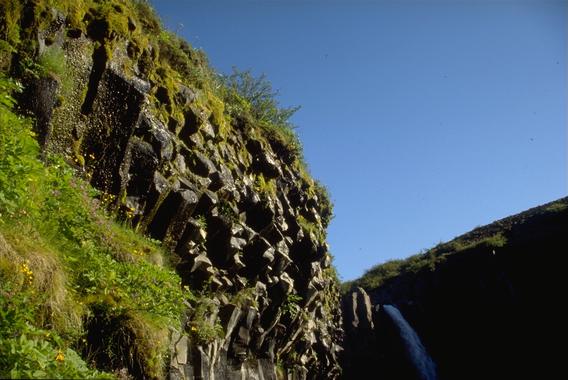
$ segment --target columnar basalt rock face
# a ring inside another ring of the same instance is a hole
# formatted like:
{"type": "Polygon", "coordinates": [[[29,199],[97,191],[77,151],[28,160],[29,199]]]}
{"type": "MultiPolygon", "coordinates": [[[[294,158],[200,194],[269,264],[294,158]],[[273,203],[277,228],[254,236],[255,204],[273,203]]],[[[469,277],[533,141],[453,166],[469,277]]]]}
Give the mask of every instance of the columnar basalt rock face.
{"type": "Polygon", "coordinates": [[[439,259],[417,269],[407,271],[385,280],[379,287],[367,289],[372,306],[361,307],[361,301],[366,299],[364,290],[356,289],[346,294],[343,299],[346,338],[343,365],[346,378],[416,379],[421,378],[411,371],[390,322],[380,311],[385,304],[395,305],[419,336],[437,366],[439,379],[554,378],[563,366],[556,344],[557,337],[565,331],[564,314],[557,302],[564,297],[562,281],[564,277],[563,253],[568,243],[568,197],[560,200],[493,223],[475,230],[433,250],[439,259]],[[372,326],[367,312],[372,309],[372,326]]]}
{"type": "MultiPolygon", "coordinates": [[[[221,325],[223,334],[201,342],[190,331],[191,316],[187,322],[187,335],[176,333],[172,340],[170,378],[175,379],[270,379],[281,378],[335,378],[339,373],[337,355],[340,350],[341,316],[337,306],[339,296],[325,236],[318,196],[312,180],[295,164],[276,142],[271,142],[253,122],[236,118],[220,120],[207,105],[202,91],[179,82],[167,88],[154,76],[148,77],[141,62],[129,57],[129,42],[118,39],[111,44],[97,37],[95,29],[65,31],[65,25],[56,17],[47,30],[38,32],[39,43],[63,48],[72,83],[63,90],[58,79],[34,81],[26,95],[34,100],[28,108],[38,117],[37,129],[47,152],[61,153],[75,163],[82,174],[111,201],[109,207],[137,230],[159,240],[174,253],[176,267],[184,283],[194,289],[203,289],[211,294],[211,304],[205,316],[212,326],[221,325]],[[173,108],[183,112],[167,117],[160,110],[173,108]]],[[[145,54],[157,54],[149,47],[145,54]]]]}

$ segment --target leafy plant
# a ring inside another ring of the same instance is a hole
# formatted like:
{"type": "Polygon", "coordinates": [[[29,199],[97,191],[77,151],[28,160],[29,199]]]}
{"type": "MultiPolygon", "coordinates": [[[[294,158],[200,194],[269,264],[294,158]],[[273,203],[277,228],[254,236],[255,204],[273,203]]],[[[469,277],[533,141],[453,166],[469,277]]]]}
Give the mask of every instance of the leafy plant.
{"type": "Polygon", "coordinates": [[[3,280],[0,286],[0,378],[84,378],[111,379],[115,377],[105,373],[90,369],[76,351],[66,345],[65,339],[55,332],[35,327],[34,317],[37,313],[37,298],[41,296],[29,288],[18,289],[17,285],[10,281],[3,280]]]}
{"type": "Polygon", "coordinates": [[[285,302],[282,304],[281,309],[284,315],[289,315],[293,320],[297,316],[301,309],[299,303],[304,299],[300,296],[296,294],[292,293],[289,293],[287,297],[285,302]]]}
{"type": "Polygon", "coordinates": [[[228,106],[228,110],[235,116],[245,117],[249,114],[266,133],[269,138],[281,141],[290,150],[300,157],[301,153],[301,144],[293,129],[295,128],[290,119],[301,107],[281,107],[277,99],[278,91],[274,89],[264,74],[258,77],[254,76],[250,70],[240,71],[233,67],[233,72],[226,76],[218,76],[224,91],[224,99],[228,106]]]}
{"type": "Polygon", "coordinates": [[[247,101],[250,105],[250,110],[253,117],[260,121],[269,123],[278,126],[293,128],[290,119],[300,108],[299,106],[293,107],[281,107],[276,99],[278,95],[278,91],[273,89],[271,84],[264,73],[258,77],[253,76],[250,70],[240,71],[233,66],[233,71],[230,75],[221,77],[223,82],[228,89],[227,95],[229,99],[235,95],[247,101]]]}
{"type": "Polygon", "coordinates": [[[206,292],[201,292],[198,296],[191,299],[192,308],[189,317],[188,328],[191,338],[195,340],[197,344],[206,344],[220,338],[224,338],[225,333],[218,320],[214,318],[218,304],[213,301],[206,292]]]}

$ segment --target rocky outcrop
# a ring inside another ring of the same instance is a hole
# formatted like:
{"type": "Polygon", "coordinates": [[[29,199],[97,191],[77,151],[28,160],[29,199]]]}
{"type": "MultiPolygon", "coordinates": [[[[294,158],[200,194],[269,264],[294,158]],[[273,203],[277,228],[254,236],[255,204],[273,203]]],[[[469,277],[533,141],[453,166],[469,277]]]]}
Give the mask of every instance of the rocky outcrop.
{"type": "Polygon", "coordinates": [[[553,374],[562,369],[556,342],[557,337],[565,331],[562,308],[559,303],[563,296],[562,280],[564,271],[562,253],[568,243],[568,197],[477,229],[450,242],[439,246],[423,255],[437,257],[428,265],[402,272],[397,276],[387,279],[377,288],[367,289],[371,305],[361,310],[355,300],[364,299],[363,290],[357,289],[344,296],[344,309],[346,338],[344,362],[346,378],[419,379],[408,363],[402,350],[397,349],[399,339],[382,311],[382,305],[395,305],[417,334],[438,367],[439,379],[554,378],[553,374]],[[373,329],[369,330],[368,308],[372,310],[373,329]],[[359,328],[355,325],[362,319],[368,321],[359,328]]]}
{"type": "Polygon", "coordinates": [[[370,373],[371,367],[370,363],[374,363],[377,359],[379,355],[377,349],[377,342],[374,317],[375,313],[369,297],[363,288],[358,287],[353,291],[343,297],[342,304],[344,323],[345,338],[344,345],[345,349],[342,356],[342,361],[344,378],[349,379],[349,378],[358,379],[376,373],[375,367],[370,373]]]}
{"type": "MultiPolygon", "coordinates": [[[[53,75],[28,81],[23,99],[30,99],[26,107],[36,115],[36,129],[45,152],[63,154],[93,186],[101,191],[101,202],[126,223],[139,231],[163,242],[174,254],[172,259],[185,285],[209,294],[207,307],[189,303],[187,319],[181,332],[174,333],[171,344],[170,379],[216,379],[335,378],[339,373],[337,355],[340,350],[341,315],[335,306],[340,298],[325,238],[326,216],[320,205],[323,199],[315,183],[279,143],[267,137],[253,121],[228,116],[221,100],[209,91],[175,79],[169,68],[155,69],[159,48],[151,44],[142,51],[136,52],[133,41],[113,35],[109,25],[95,13],[88,13],[83,17],[84,29],[70,28],[61,12],[53,10],[46,13],[35,37],[39,49],[60,49],[64,54],[67,80],[53,75]]],[[[137,29],[137,23],[129,18],[128,29],[133,35],[137,29]]]]}

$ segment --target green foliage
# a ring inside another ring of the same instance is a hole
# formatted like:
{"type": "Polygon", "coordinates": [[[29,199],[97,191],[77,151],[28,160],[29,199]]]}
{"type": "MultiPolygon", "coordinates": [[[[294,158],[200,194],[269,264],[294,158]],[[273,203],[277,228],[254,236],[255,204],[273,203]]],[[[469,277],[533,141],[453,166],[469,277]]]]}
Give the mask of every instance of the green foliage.
{"type": "Polygon", "coordinates": [[[277,190],[275,181],[271,179],[266,179],[262,173],[258,173],[255,177],[254,187],[257,192],[263,195],[275,196],[277,190]]]}
{"type": "Polygon", "coordinates": [[[52,75],[60,79],[64,78],[67,74],[67,69],[64,51],[62,48],[53,45],[46,48],[44,52],[39,57],[38,63],[42,68],[45,75],[52,75]]]}
{"type": "Polygon", "coordinates": [[[109,379],[114,377],[109,375],[89,368],[82,358],[72,348],[68,347],[65,339],[52,330],[41,329],[35,326],[39,302],[44,295],[36,292],[28,283],[19,286],[0,272],[0,326],[0,378],[92,378],[109,379]]]}
{"type": "Polygon", "coordinates": [[[112,220],[93,197],[96,193],[87,183],[75,178],[72,170],[61,158],[49,157],[46,167],[38,158],[39,148],[32,133],[30,121],[12,112],[14,101],[10,94],[21,89],[17,83],[0,76],[0,239],[0,273],[1,309],[0,334],[7,334],[1,348],[11,347],[6,355],[11,361],[1,362],[0,373],[7,376],[65,378],[98,376],[96,372],[89,372],[71,347],[79,347],[88,326],[81,325],[94,314],[98,319],[119,321],[113,327],[117,332],[128,331],[136,345],[109,348],[113,357],[126,357],[127,362],[135,361],[150,377],[162,377],[164,353],[167,348],[167,327],[181,326],[181,317],[185,307],[183,300],[192,297],[188,290],[182,289],[179,277],[172,271],[160,266],[163,254],[160,247],[112,220]],[[67,360],[53,364],[53,359],[60,350],[67,360]],[[46,338],[46,334],[59,339],[55,341],[46,338]]]}
{"type": "Polygon", "coordinates": [[[300,305],[299,305],[303,298],[296,294],[290,292],[287,297],[286,301],[282,304],[281,309],[284,315],[289,315],[291,319],[296,318],[301,309],[300,305]]]}
{"type": "Polygon", "coordinates": [[[15,51],[15,50],[9,43],[5,41],[0,39],[0,72],[6,72],[10,69],[12,55],[15,51]]]}
{"type": "Polygon", "coordinates": [[[242,71],[233,68],[233,72],[229,75],[225,76],[218,76],[223,88],[223,97],[226,103],[229,105],[228,109],[234,116],[245,117],[249,114],[265,132],[269,138],[277,140],[281,142],[290,150],[301,157],[301,145],[297,136],[293,130],[294,127],[290,120],[294,113],[298,111],[301,107],[281,107],[279,103],[276,99],[278,92],[272,88],[272,84],[268,80],[264,74],[258,77],[254,77],[250,70],[242,71]]]}
{"type": "Polygon", "coordinates": [[[292,126],[289,120],[295,112],[299,110],[300,106],[285,108],[281,108],[276,98],[279,92],[272,88],[272,84],[268,80],[264,74],[258,77],[254,77],[250,70],[242,71],[233,68],[233,72],[229,75],[221,78],[228,90],[227,97],[236,96],[241,99],[237,103],[242,102],[243,99],[249,103],[252,115],[256,120],[279,126],[291,128],[292,126]]]}
{"type": "Polygon", "coordinates": [[[327,189],[323,184],[316,180],[315,179],[313,187],[318,199],[319,215],[320,213],[323,228],[328,228],[329,224],[333,218],[333,204],[327,189]]]}
{"type": "Polygon", "coordinates": [[[303,216],[299,214],[296,219],[298,223],[304,232],[304,233],[313,235],[317,239],[321,242],[325,241],[326,237],[326,233],[325,229],[321,228],[317,225],[308,220],[303,216]]]}
{"type": "Polygon", "coordinates": [[[225,217],[231,221],[235,223],[238,222],[239,218],[237,211],[236,212],[234,208],[229,202],[223,200],[219,203],[218,208],[218,210],[219,214],[225,217]]]}
{"type": "Polygon", "coordinates": [[[197,344],[206,344],[220,338],[224,338],[225,333],[218,320],[214,318],[219,304],[212,300],[207,292],[203,291],[196,297],[191,298],[190,302],[192,306],[189,316],[189,320],[188,325],[190,336],[197,344]]]}
{"type": "Polygon", "coordinates": [[[10,111],[15,102],[10,93],[22,91],[21,85],[0,76],[0,215],[5,214],[13,216],[18,208],[24,207],[32,200],[28,191],[32,172],[42,172],[41,164],[35,158],[39,148],[33,134],[29,120],[23,119],[10,111]]]}
{"type": "Polygon", "coordinates": [[[195,219],[200,228],[206,231],[207,229],[207,220],[205,216],[204,215],[200,215],[195,219]]]}
{"type": "Polygon", "coordinates": [[[462,238],[455,239],[448,243],[441,243],[431,249],[401,260],[391,260],[376,266],[367,271],[361,278],[354,281],[343,283],[341,287],[343,294],[358,286],[362,287],[368,290],[376,288],[382,285],[387,281],[398,276],[425,270],[433,271],[439,265],[446,261],[448,256],[455,253],[472,250],[480,248],[501,248],[507,244],[507,240],[505,236],[501,231],[488,236],[484,236],[469,240],[462,238]]]}
{"type": "Polygon", "coordinates": [[[503,234],[502,233],[498,233],[493,235],[482,240],[479,244],[484,244],[489,247],[499,248],[504,246],[507,244],[507,240],[503,234]]]}
{"type": "Polygon", "coordinates": [[[242,308],[250,306],[257,308],[258,304],[256,298],[257,294],[256,287],[252,286],[253,287],[247,287],[240,290],[230,297],[231,303],[236,305],[242,308]]]}
{"type": "Polygon", "coordinates": [[[22,10],[23,4],[20,0],[4,0],[0,2],[0,39],[4,40],[10,45],[16,47],[20,41],[20,28],[19,23],[22,10]]]}
{"type": "Polygon", "coordinates": [[[190,44],[173,33],[168,31],[162,30],[158,35],[158,43],[160,54],[160,61],[170,67],[175,69],[187,83],[193,84],[203,88],[208,79],[210,79],[212,73],[208,65],[207,59],[203,52],[193,49],[190,44]]]}
{"type": "Polygon", "coordinates": [[[150,34],[154,34],[159,33],[162,27],[162,23],[156,13],[152,8],[148,0],[132,0],[139,20],[143,27],[145,32],[150,34]]]}

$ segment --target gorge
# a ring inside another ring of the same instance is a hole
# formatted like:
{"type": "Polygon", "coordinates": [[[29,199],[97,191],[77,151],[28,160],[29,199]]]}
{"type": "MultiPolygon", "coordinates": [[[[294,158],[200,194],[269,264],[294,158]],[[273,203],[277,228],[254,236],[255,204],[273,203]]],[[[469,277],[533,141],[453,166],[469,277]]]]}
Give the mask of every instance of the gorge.
{"type": "MultiPolygon", "coordinates": [[[[326,238],[333,208],[325,187],[311,177],[303,161],[300,141],[283,118],[266,118],[240,88],[218,78],[203,52],[164,28],[147,1],[140,0],[0,0],[0,310],[0,377],[13,378],[325,379],[459,379],[543,377],[560,369],[559,354],[552,347],[562,321],[559,311],[562,268],[558,260],[567,242],[568,197],[490,224],[406,260],[381,264],[353,282],[340,285],[326,238]]],[[[270,112],[281,116],[287,112],[269,103],[270,112]]]]}

